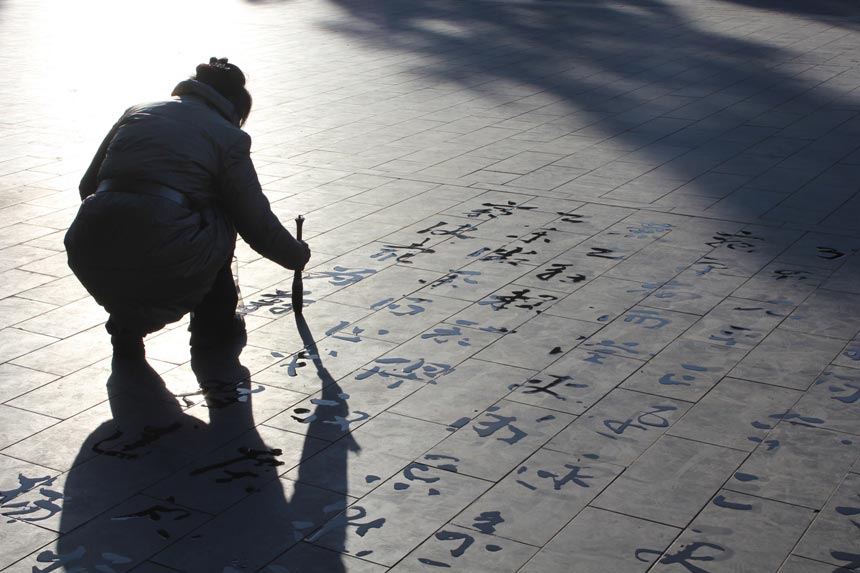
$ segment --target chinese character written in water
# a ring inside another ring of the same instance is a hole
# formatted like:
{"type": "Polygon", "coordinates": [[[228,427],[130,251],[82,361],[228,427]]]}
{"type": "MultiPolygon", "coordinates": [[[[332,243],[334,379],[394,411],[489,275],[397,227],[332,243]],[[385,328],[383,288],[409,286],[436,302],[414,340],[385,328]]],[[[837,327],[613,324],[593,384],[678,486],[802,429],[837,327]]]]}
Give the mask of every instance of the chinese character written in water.
{"type": "MultiPolygon", "coordinates": [[[[113,522],[136,520],[144,520],[154,522],[163,525],[169,520],[175,522],[184,520],[192,517],[192,512],[179,507],[171,507],[163,505],[153,505],[142,510],[128,514],[114,516],[110,518],[113,522]]],[[[164,539],[168,539],[172,536],[169,531],[163,527],[159,527],[155,532],[164,539]]],[[[96,571],[108,573],[113,570],[96,567],[96,571]]]]}
{"type": "Polygon", "coordinates": [[[444,221],[441,221],[425,229],[417,231],[418,234],[428,233],[435,236],[446,236],[461,239],[468,239],[475,238],[464,234],[469,232],[473,232],[477,230],[477,226],[469,224],[462,224],[454,229],[448,229],[443,227],[448,223],[444,221]]]}
{"type": "MultiPolygon", "coordinates": [[[[496,439],[511,445],[515,444],[529,434],[512,424],[518,420],[516,416],[504,416],[493,413],[499,409],[499,407],[493,406],[487,409],[484,419],[475,422],[473,429],[480,437],[484,438],[492,436],[502,430],[506,429],[511,435],[507,437],[497,437],[496,439]],[[485,418],[493,418],[489,420],[485,418]]],[[[554,415],[547,415],[536,420],[536,422],[542,422],[556,419],[554,415]]]]}
{"type": "Polygon", "coordinates": [[[46,486],[52,485],[57,478],[48,476],[36,478],[29,478],[20,473],[18,476],[18,488],[7,490],[0,490],[0,506],[4,506],[14,499],[34,489],[39,485],[46,486]]]}
{"type": "Polygon", "coordinates": [[[329,283],[334,286],[345,286],[353,284],[362,280],[376,273],[376,269],[356,269],[345,267],[335,266],[332,271],[327,271],[323,272],[317,271],[311,272],[305,275],[304,280],[328,279],[329,283]]]}
{"type": "MultiPolygon", "coordinates": [[[[667,385],[690,386],[690,382],[694,381],[698,378],[692,374],[682,374],[680,380],[676,379],[677,374],[673,372],[669,372],[660,377],[659,382],[662,385],[667,385]]],[[[713,370],[720,370],[717,368],[710,368],[689,364],[680,364],[681,368],[689,372],[705,372],[713,370]]]]}
{"type": "Polygon", "coordinates": [[[655,283],[641,283],[638,287],[631,289],[626,290],[627,293],[649,295],[655,290],[661,287],[662,285],[655,283]]]}
{"type": "MultiPolygon", "coordinates": [[[[719,553],[724,553],[726,549],[716,544],[705,542],[691,542],[679,547],[678,551],[672,554],[666,554],[658,563],[669,565],[674,564],[683,566],[690,573],[710,573],[708,570],[698,566],[693,562],[710,562],[714,561],[719,557],[719,553]],[[698,553],[703,553],[710,549],[720,552],[715,555],[703,555],[698,553]]],[[[643,562],[649,562],[653,560],[648,558],[644,555],[653,555],[658,557],[662,555],[663,551],[640,548],[636,550],[635,555],[636,559],[643,562]]]]}
{"type": "Polygon", "coordinates": [[[351,324],[349,321],[340,321],[340,323],[326,331],[324,335],[340,340],[357,343],[362,341],[360,336],[365,330],[357,326],[354,326],[350,334],[342,332],[345,328],[351,324]]]}
{"type": "MultiPolygon", "coordinates": [[[[580,487],[587,488],[591,486],[584,480],[593,479],[594,476],[581,474],[580,472],[588,469],[581,466],[570,464],[565,464],[562,472],[556,473],[541,469],[537,470],[536,474],[538,478],[545,479],[552,479],[553,490],[561,490],[566,484],[571,483],[580,487]],[[565,470],[570,470],[564,475],[560,475],[565,470]]],[[[521,479],[517,479],[515,482],[530,490],[537,490],[538,487],[521,479]]],[[[517,470],[517,475],[521,476],[529,471],[528,467],[524,465],[517,470]]]]}
{"type": "Polygon", "coordinates": [[[421,335],[421,339],[428,339],[432,340],[438,344],[444,344],[451,340],[456,340],[458,345],[464,347],[471,346],[470,339],[466,337],[458,326],[448,328],[440,327],[435,328],[432,332],[426,333],[421,335]]]}
{"type": "Polygon", "coordinates": [[[454,289],[459,288],[459,282],[461,281],[466,284],[478,284],[478,281],[474,278],[482,274],[478,271],[472,271],[458,270],[456,271],[452,271],[448,274],[434,281],[430,284],[430,288],[437,288],[444,285],[447,285],[454,289]]]}
{"type": "Polygon", "coordinates": [[[100,560],[94,564],[88,563],[84,565],[74,563],[82,561],[87,554],[85,546],[78,546],[75,550],[68,553],[61,554],[48,550],[39,553],[35,560],[40,563],[51,563],[46,569],[33,566],[32,573],[49,573],[55,571],[66,571],[70,573],[89,571],[96,571],[106,573],[113,573],[119,570],[124,570],[128,568],[128,564],[133,563],[134,559],[118,554],[106,552],[95,558],[100,560]],[[92,565],[92,570],[88,567],[92,565]]]}
{"type": "MultiPolygon", "coordinates": [[[[152,444],[164,436],[177,431],[183,426],[178,421],[164,426],[144,426],[136,437],[130,438],[127,435],[123,441],[124,433],[120,430],[96,442],[92,447],[92,451],[98,454],[123,459],[137,459],[146,446],[152,444]],[[109,445],[109,443],[116,441],[116,445],[109,445]]],[[[204,394],[209,402],[212,385],[217,385],[218,381],[206,381],[204,388],[194,394],[204,394]]],[[[214,402],[216,406],[208,405],[208,407],[217,407],[217,398],[214,402]]],[[[231,385],[235,396],[235,383],[231,385]]]]}
{"type": "Polygon", "coordinates": [[[480,437],[488,437],[505,428],[511,432],[511,436],[504,438],[496,438],[499,440],[512,445],[516,443],[528,434],[512,424],[518,419],[512,416],[501,416],[490,412],[486,416],[495,420],[493,421],[485,420],[477,421],[473,428],[480,437]]]}
{"type": "Polygon", "coordinates": [[[624,255],[612,255],[615,251],[611,249],[604,248],[598,247],[590,247],[590,252],[586,254],[586,256],[598,258],[602,258],[614,260],[619,260],[624,259],[624,255]]]}
{"type": "Polygon", "coordinates": [[[853,404],[860,400],[860,378],[841,375],[829,370],[823,372],[822,376],[816,381],[816,386],[827,384],[828,391],[832,394],[831,399],[847,404],[853,404]]]}
{"type": "Polygon", "coordinates": [[[466,327],[475,328],[482,331],[494,333],[505,333],[509,332],[509,329],[505,327],[481,326],[479,322],[462,319],[456,319],[455,322],[458,326],[462,326],[466,327]]]}
{"type": "Polygon", "coordinates": [[[545,230],[536,230],[527,235],[528,239],[524,238],[520,238],[519,240],[524,243],[527,244],[538,241],[548,244],[552,242],[550,238],[547,237],[549,231],[545,230]]]}
{"type": "Polygon", "coordinates": [[[640,353],[634,348],[640,344],[636,342],[624,342],[620,344],[612,340],[602,340],[598,342],[590,342],[583,345],[587,347],[593,348],[593,352],[607,354],[618,354],[622,352],[635,355],[640,353]]]}
{"type": "Polygon", "coordinates": [[[737,344],[739,340],[744,338],[751,339],[759,338],[761,335],[745,327],[734,325],[729,325],[728,329],[722,329],[716,334],[709,335],[709,339],[723,344],[727,346],[733,346],[737,344]]]}
{"type": "MultiPolygon", "coordinates": [[[[311,353],[306,349],[293,354],[288,362],[281,363],[279,367],[287,367],[289,377],[296,377],[298,374],[298,369],[306,367],[308,363],[304,360],[315,360],[319,359],[319,355],[311,353]]],[[[272,350],[271,355],[277,358],[284,358],[283,354],[272,350]]]]}
{"type": "Polygon", "coordinates": [[[715,270],[728,270],[728,265],[711,256],[705,256],[698,261],[694,262],[691,266],[691,268],[696,267],[695,272],[698,276],[701,276],[709,273],[715,270]]]}
{"type": "Polygon", "coordinates": [[[493,534],[497,525],[505,522],[499,511],[491,511],[487,512],[483,512],[478,516],[474,518],[473,528],[485,534],[493,534]]]}
{"type": "MultiPolygon", "coordinates": [[[[793,425],[802,425],[814,427],[817,424],[822,424],[826,421],[819,418],[803,416],[793,412],[787,411],[787,412],[768,415],[768,418],[779,421],[784,420],[793,425]]],[[[768,423],[755,420],[751,424],[754,428],[759,429],[768,430],[774,427],[775,422],[768,423]]]]}
{"type": "MultiPolygon", "coordinates": [[[[564,273],[569,267],[573,267],[573,264],[553,263],[535,275],[540,281],[548,281],[560,274],[564,273]]],[[[571,274],[558,279],[560,283],[575,284],[586,280],[586,276],[582,274],[571,274]]]]}
{"type": "Polygon", "coordinates": [[[559,394],[558,392],[562,387],[581,388],[587,388],[588,384],[572,383],[573,377],[566,375],[560,375],[548,374],[553,380],[546,382],[541,379],[530,379],[522,384],[513,384],[508,388],[512,389],[520,388],[522,394],[546,394],[560,400],[567,401],[566,397],[559,394]]]}
{"type": "Polygon", "coordinates": [[[799,281],[807,280],[811,274],[810,272],[801,270],[784,270],[777,270],[773,271],[773,275],[775,275],[777,280],[795,279],[799,281]]]}
{"type": "Polygon", "coordinates": [[[651,410],[643,412],[634,418],[632,417],[625,420],[617,420],[607,419],[603,422],[605,427],[611,431],[614,435],[608,434],[604,432],[596,432],[605,437],[615,440],[617,435],[621,435],[631,428],[643,431],[647,431],[649,427],[652,428],[665,428],[669,426],[668,419],[660,415],[661,413],[675,411],[678,407],[666,405],[664,406],[654,405],[651,410]]]}
{"type": "Polygon", "coordinates": [[[839,259],[847,254],[837,249],[832,247],[818,246],[816,248],[818,252],[818,257],[828,260],[832,260],[839,259]]]}
{"type": "MultiPolygon", "coordinates": [[[[7,502],[3,503],[0,512],[4,517],[8,517],[18,521],[34,522],[47,520],[62,511],[62,507],[58,502],[64,499],[64,495],[60,492],[45,487],[41,487],[38,492],[42,497],[41,499],[20,501],[21,502],[7,502]]],[[[45,481],[45,485],[52,485],[55,478],[45,481]]]]}
{"type": "Polygon", "coordinates": [[[435,378],[452,372],[454,368],[447,364],[426,362],[423,358],[416,360],[401,358],[380,358],[374,361],[376,365],[370,369],[356,376],[356,380],[363,380],[374,376],[378,376],[385,379],[392,378],[396,380],[387,387],[393,389],[398,387],[406,380],[433,383],[435,378]]]}
{"type": "Polygon", "coordinates": [[[398,303],[392,302],[396,299],[392,297],[380,301],[370,306],[374,309],[384,308],[396,317],[407,316],[413,316],[425,312],[427,303],[433,303],[432,299],[417,297],[406,297],[398,303]]]}
{"type": "Polygon", "coordinates": [[[338,426],[340,431],[344,433],[349,431],[351,425],[369,419],[369,414],[358,410],[354,411],[355,418],[349,419],[342,415],[348,413],[348,394],[342,393],[335,399],[311,398],[310,403],[316,407],[312,413],[310,409],[301,406],[293,409],[291,418],[302,424],[319,423],[338,426]]]}
{"type": "MultiPolygon", "coordinates": [[[[383,528],[387,518],[378,518],[372,521],[362,522],[358,521],[367,518],[368,514],[367,510],[361,506],[356,505],[352,505],[344,512],[329,521],[323,527],[308,538],[308,541],[315,542],[330,532],[334,531],[342,533],[347,527],[354,527],[358,536],[364,538],[371,530],[383,528]]],[[[362,557],[372,554],[373,550],[363,550],[353,553],[358,557],[362,557]]]]}
{"type": "Polygon", "coordinates": [[[647,329],[659,329],[671,323],[671,320],[661,317],[659,311],[646,309],[635,309],[628,312],[624,318],[625,322],[641,325],[647,329]]]}
{"type": "Polygon", "coordinates": [[[520,308],[532,310],[542,305],[547,302],[552,302],[559,299],[556,296],[545,294],[534,296],[529,296],[530,289],[525,288],[520,290],[514,290],[510,295],[492,295],[485,300],[477,302],[479,306],[489,306],[495,311],[500,311],[506,309],[510,305],[520,308]]]}
{"type": "MultiPolygon", "coordinates": [[[[448,460],[451,462],[458,462],[461,460],[457,457],[439,454],[427,454],[422,458],[428,461],[435,462],[444,460],[448,460]]],[[[454,463],[436,463],[434,466],[440,469],[457,473],[458,469],[457,465],[454,463]]]]}
{"type": "Polygon", "coordinates": [[[663,284],[653,295],[655,298],[660,299],[670,300],[674,302],[679,302],[702,299],[702,295],[688,290],[679,290],[686,287],[689,288],[693,285],[672,280],[663,284]]]}
{"type": "Polygon", "coordinates": [[[587,215],[570,212],[559,211],[555,213],[561,217],[558,221],[574,224],[583,223],[585,218],[588,217],[587,215]]]}
{"type": "MultiPolygon", "coordinates": [[[[836,506],[834,509],[838,514],[849,517],[857,516],[860,512],[860,507],[852,506],[836,506]]],[[[855,521],[854,519],[850,519],[853,525],[859,529],[860,529],[860,522],[855,521]]],[[[858,495],[854,497],[860,497],[860,495],[858,495]]]]}
{"type": "Polygon", "coordinates": [[[720,246],[724,246],[731,250],[737,250],[748,253],[755,253],[759,244],[752,241],[765,241],[762,237],[753,236],[750,231],[740,231],[734,234],[730,233],[719,232],[715,234],[712,241],[704,243],[708,246],[715,248],[720,246]]]}
{"type": "Polygon", "coordinates": [[[134,513],[111,517],[111,521],[124,521],[136,519],[148,519],[152,521],[160,521],[166,516],[171,515],[173,521],[179,521],[189,518],[193,515],[190,511],[177,507],[168,507],[161,505],[155,505],[134,513]]]}
{"type": "Polygon", "coordinates": [[[473,218],[485,217],[489,219],[493,219],[502,216],[508,216],[512,215],[514,210],[532,210],[537,208],[534,206],[522,206],[513,201],[508,201],[502,204],[487,203],[483,203],[481,208],[477,208],[465,213],[466,217],[473,218]]]}
{"type": "Polygon", "coordinates": [[[505,263],[513,266],[517,266],[521,263],[529,263],[528,255],[535,255],[538,253],[534,250],[526,251],[521,247],[515,247],[508,249],[501,247],[494,250],[485,247],[469,254],[474,257],[481,256],[480,261],[496,261],[505,263]],[[484,255],[488,250],[490,254],[484,255]]]}
{"type": "MultiPolygon", "coordinates": [[[[652,235],[660,233],[664,233],[671,229],[673,225],[666,223],[657,223],[645,222],[640,224],[628,226],[624,238],[632,238],[645,239],[652,235]]],[[[612,235],[617,233],[608,233],[612,235]]]]}
{"type": "MultiPolygon", "coordinates": [[[[291,291],[287,291],[276,289],[275,293],[267,293],[261,294],[259,299],[248,303],[243,304],[242,311],[245,313],[251,313],[262,308],[267,308],[270,313],[278,315],[288,313],[293,309],[291,295],[291,291]]],[[[308,295],[313,293],[309,290],[303,290],[303,305],[308,306],[316,301],[308,299],[308,295]]]]}
{"type": "Polygon", "coordinates": [[[432,254],[436,252],[435,250],[424,246],[430,239],[429,237],[418,243],[414,242],[408,245],[400,245],[384,244],[378,252],[371,255],[369,257],[383,261],[395,257],[395,262],[403,264],[413,264],[411,259],[420,254],[432,254]]]}
{"type": "MultiPolygon", "coordinates": [[[[460,557],[475,544],[475,537],[464,532],[443,530],[438,532],[434,535],[435,539],[445,542],[448,541],[457,541],[461,542],[459,546],[454,549],[450,550],[450,555],[455,559],[460,557]]],[[[418,561],[423,564],[435,567],[448,568],[452,567],[449,563],[427,558],[419,557],[418,561]]],[[[489,552],[494,552],[501,551],[503,547],[493,544],[485,544],[484,549],[489,552]]]]}
{"type": "MultiPolygon", "coordinates": [[[[431,468],[423,464],[413,462],[405,468],[402,473],[403,477],[407,481],[412,483],[419,482],[426,484],[437,484],[442,478],[438,476],[428,475],[418,475],[417,472],[424,473],[431,473],[431,468]]],[[[411,484],[401,481],[396,481],[393,486],[395,490],[400,491],[411,488],[411,484]]],[[[433,496],[441,494],[440,490],[433,487],[428,488],[428,496],[433,496]]]]}
{"type": "Polygon", "coordinates": [[[277,467],[285,464],[276,457],[283,453],[280,449],[255,449],[241,446],[238,450],[239,455],[223,461],[196,469],[190,472],[189,475],[195,476],[214,471],[220,471],[224,474],[213,480],[217,483],[228,483],[234,480],[244,478],[254,478],[259,477],[256,472],[247,470],[232,470],[228,468],[235,465],[248,466],[252,468],[261,467],[277,467]]]}
{"type": "Polygon", "coordinates": [[[842,551],[832,550],[829,552],[833,558],[839,561],[844,561],[846,565],[838,567],[835,571],[856,571],[860,566],[860,554],[842,551]]]}

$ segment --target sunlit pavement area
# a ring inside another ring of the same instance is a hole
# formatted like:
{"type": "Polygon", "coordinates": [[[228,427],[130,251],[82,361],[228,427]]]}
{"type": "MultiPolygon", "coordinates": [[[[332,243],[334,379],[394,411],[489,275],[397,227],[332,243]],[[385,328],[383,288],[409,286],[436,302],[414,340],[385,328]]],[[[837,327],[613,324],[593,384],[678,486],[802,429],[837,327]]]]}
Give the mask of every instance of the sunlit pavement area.
{"type": "Polygon", "coordinates": [[[381,573],[429,571],[563,573],[831,572],[860,570],[860,253],[860,6],[852,2],[759,2],[755,0],[459,1],[374,0],[153,2],[50,2],[0,0],[0,514],[0,570],[11,572],[381,573]],[[238,271],[249,333],[246,346],[191,361],[185,321],[146,338],[148,367],[112,361],[104,314],[67,268],[62,238],[78,207],[77,183],[102,137],[128,105],[162,97],[210,56],[227,56],[246,70],[256,103],[249,122],[256,167],[274,210],[289,229],[300,212],[314,257],[304,275],[305,322],[297,321],[290,302],[292,274],[239,244],[238,271]]]}

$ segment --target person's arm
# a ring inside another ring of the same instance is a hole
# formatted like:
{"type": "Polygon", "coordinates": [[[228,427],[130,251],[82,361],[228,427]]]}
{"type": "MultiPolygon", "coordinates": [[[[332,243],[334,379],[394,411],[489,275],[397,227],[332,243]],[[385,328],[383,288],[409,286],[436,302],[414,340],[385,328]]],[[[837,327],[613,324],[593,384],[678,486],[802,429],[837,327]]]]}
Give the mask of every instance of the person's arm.
{"type": "Polygon", "coordinates": [[[98,173],[106,155],[107,150],[117,131],[122,120],[122,116],[119,121],[116,122],[103,140],[94,157],[89,167],[83,177],[79,185],[79,192],[82,201],[96,192],[98,185],[98,173]]]}
{"type": "Polygon", "coordinates": [[[268,200],[263,193],[250,156],[251,138],[243,131],[242,134],[227,153],[221,188],[221,198],[240,236],[259,254],[289,269],[302,269],[310,257],[310,250],[306,244],[295,239],[281,223],[272,211],[268,200]]]}

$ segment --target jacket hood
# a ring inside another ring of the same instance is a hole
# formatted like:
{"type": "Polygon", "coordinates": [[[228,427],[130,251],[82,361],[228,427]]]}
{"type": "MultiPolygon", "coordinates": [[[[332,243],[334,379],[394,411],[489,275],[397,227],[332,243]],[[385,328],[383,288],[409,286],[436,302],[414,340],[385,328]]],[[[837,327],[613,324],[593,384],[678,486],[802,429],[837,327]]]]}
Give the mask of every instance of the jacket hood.
{"type": "Polygon", "coordinates": [[[218,112],[232,123],[238,126],[240,122],[240,118],[232,103],[214,88],[207,84],[193,79],[189,79],[181,82],[176,86],[171,94],[173,96],[195,96],[201,98],[218,111],[218,112]]]}

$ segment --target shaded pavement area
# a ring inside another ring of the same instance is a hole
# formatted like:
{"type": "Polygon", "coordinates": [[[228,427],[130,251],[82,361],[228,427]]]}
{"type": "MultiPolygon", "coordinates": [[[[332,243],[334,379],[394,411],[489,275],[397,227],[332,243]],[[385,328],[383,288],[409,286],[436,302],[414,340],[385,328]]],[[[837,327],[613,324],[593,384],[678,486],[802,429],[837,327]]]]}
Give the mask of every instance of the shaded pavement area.
{"type": "Polygon", "coordinates": [[[735,571],[814,573],[860,570],[860,253],[860,8],[854,2],[469,0],[416,3],[403,0],[154,2],[134,9],[104,1],[46,7],[34,0],[1,0],[0,5],[0,108],[0,382],[0,571],[9,572],[391,573],[449,570],[476,573],[715,573],[735,571]],[[113,361],[103,313],[69,271],[61,240],[78,207],[77,184],[104,133],[129,104],[160,98],[210,56],[227,56],[246,70],[255,103],[248,125],[258,173],[275,212],[289,228],[299,212],[314,255],[304,276],[304,318],[291,308],[292,274],[240,244],[237,252],[248,338],[221,352],[190,355],[185,320],[147,338],[147,366],[113,361]]]}

